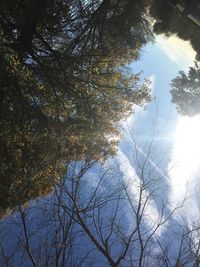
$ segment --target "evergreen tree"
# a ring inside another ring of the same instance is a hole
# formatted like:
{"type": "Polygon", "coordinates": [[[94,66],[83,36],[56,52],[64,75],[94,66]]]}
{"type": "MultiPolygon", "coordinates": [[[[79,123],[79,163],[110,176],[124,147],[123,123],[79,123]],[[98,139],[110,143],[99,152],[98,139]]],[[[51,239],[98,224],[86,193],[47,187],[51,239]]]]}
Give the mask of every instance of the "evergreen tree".
{"type": "Polygon", "coordinates": [[[177,77],[172,80],[171,85],[172,102],[176,104],[177,109],[180,113],[184,115],[193,116],[200,113],[200,68],[198,62],[197,64],[196,62],[194,67],[190,67],[188,74],[184,73],[186,72],[181,71],[177,77]]]}

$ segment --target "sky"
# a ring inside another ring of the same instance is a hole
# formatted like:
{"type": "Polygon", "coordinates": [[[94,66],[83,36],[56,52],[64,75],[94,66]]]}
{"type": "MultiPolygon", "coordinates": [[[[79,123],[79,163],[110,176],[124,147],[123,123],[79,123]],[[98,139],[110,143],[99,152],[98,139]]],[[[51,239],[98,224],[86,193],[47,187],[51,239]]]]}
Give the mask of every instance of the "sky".
{"type": "MultiPolygon", "coordinates": [[[[177,76],[179,71],[183,70],[187,72],[190,66],[194,66],[195,53],[189,42],[181,40],[175,36],[168,38],[161,35],[157,37],[154,44],[148,44],[144,49],[141,61],[131,64],[131,70],[136,73],[142,70],[142,78],[148,77],[151,81],[153,101],[149,104],[145,110],[136,107],[135,112],[123,124],[124,138],[121,143],[118,154],[118,159],[125,181],[130,179],[137,174],[137,168],[134,164],[134,153],[138,154],[143,158],[147,157],[148,148],[150,143],[152,145],[150,157],[148,155],[148,161],[149,165],[156,170],[158,176],[163,178],[161,182],[162,188],[166,188],[166,192],[163,199],[168,207],[167,211],[173,211],[176,207],[180,207],[174,215],[174,219],[178,221],[183,221],[188,227],[192,226],[193,222],[198,220],[200,213],[200,206],[198,201],[198,197],[200,186],[200,179],[197,177],[200,169],[200,142],[199,138],[200,134],[200,115],[192,118],[186,117],[181,117],[176,111],[174,105],[170,103],[171,98],[170,93],[170,81],[177,76]],[[135,146],[133,139],[137,141],[135,146]]],[[[156,199],[152,199],[149,209],[149,212],[156,222],[159,212],[158,202],[161,201],[160,196],[156,199]]],[[[165,226],[160,232],[161,235],[166,232],[165,226]]],[[[163,191],[159,189],[162,196],[163,191]]],[[[137,194],[133,190],[133,195],[137,194]]]]}

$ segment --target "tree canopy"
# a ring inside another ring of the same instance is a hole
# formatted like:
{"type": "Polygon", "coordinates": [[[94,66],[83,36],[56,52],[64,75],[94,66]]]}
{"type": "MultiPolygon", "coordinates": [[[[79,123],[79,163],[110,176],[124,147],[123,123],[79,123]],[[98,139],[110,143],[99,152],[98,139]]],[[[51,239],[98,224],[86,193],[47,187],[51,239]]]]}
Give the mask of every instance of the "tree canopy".
{"type": "Polygon", "coordinates": [[[171,84],[172,90],[171,88],[172,102],[177,105],[176,106],[178,111],[183,115],[193,116],[200,113],[200,67],[198,63],[196,62],[194,67],[190,67],[188,74],[187,74],[183,71],[179,72],[178,76],[172,80],[171,84]]]}
{"type": "Polygon", "coordinates": [[[134,1],[130,0],[122,1],[109,0],[101,1],[74,1],[46,0],[12,1],[0,1],[0,51],[1,65],[0,69],[1,83],[1,178],[0,189],[2,193],[0,199],[1,207],[5,208],[49,192],[54,181],[61,176],[69,161],[73,160],[92,159],[103,159],[115,153],[117,141],[120,135],[118,128],[118,122],[130,113],[133,105],[144,105],[150,98],[148,82],[141,84],[139,74],[132,74],[128,71],[127,64],[139,58],[141,48],[147,41],[152,39],[151,27],[147,15],[147,1],[134,1]]]}

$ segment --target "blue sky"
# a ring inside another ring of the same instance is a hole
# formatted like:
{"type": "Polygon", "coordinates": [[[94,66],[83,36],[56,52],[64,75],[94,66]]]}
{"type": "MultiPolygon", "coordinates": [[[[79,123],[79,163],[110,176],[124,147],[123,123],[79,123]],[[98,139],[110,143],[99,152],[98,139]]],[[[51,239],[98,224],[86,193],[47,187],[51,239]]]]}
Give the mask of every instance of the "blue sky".
{"type": "MultiPolygon", "coordinates": [[[[173,104],[171,103],[170,88],[170,81],[179,73],[177,72],[181,70],[178,65],[174,63],[164,50],[157,45],[153,44],[150,44],[145,47],[143,52],[142,57],[138,62],[134,62],[131,66],[131,70],[135,73],[142,71],[142,75],[140,76],[144,79],[149,77],[152,81],[152,92],[153,100],[144,111],[142,108],[136,108],[135,114],[131,115],[127,121],[128,126],[130,129],[131,133],[133,133],[140,145],[144,145],[144,143],[148,143],[152,139],[152,135],[156,132],[156,140],[163,142],[167,145],[171,145],[178,117],[178,115],[173,104]]],[[[124,139],[121,143],[121,148],[125,154],[127,154],[130,140],[129,141],[128,133],[124,139]]]]}

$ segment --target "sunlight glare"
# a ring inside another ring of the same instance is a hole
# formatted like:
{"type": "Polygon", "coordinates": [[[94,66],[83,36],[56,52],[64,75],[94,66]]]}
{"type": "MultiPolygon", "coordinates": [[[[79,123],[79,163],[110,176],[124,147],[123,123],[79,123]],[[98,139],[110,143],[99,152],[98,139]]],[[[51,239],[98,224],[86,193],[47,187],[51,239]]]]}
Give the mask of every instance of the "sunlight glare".
{"type": "Polygon", "coordinates": [[[190,197],[190,202],[188,202],[188,206],[185,204],[185,215],[189,218],[195,217],[197,213],[198,209],[196,201],[195,190],[197,182],[196,175],[199,169],[200,165],[200,115],[193,117],[180,117],[176,129],[174,144],[171,161],[168,168],[170,179],[171,193],[170,198],[171,208],[174,208],[178,205],[183,201],[185,197],[190,197]],[[191,210],[191,204],[193,208],[191,210]]]}
{"type": "Polygon", "coordinates": [[[200,164],[200,115],[193,117],[181,117],[178,123],[175,136],[175,152],[177,160],[185,164],[183,168],[188,171],[192,174],[191,172],[195,171],[200,164]]]}

